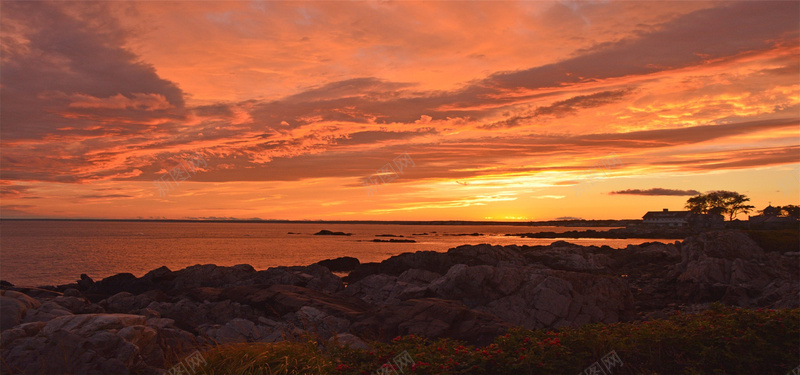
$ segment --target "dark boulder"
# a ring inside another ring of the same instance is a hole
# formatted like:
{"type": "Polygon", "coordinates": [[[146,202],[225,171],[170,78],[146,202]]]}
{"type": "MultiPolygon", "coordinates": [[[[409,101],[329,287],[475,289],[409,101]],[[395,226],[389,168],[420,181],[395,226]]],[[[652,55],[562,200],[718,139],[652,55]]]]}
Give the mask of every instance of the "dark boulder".
{"type": "Polygon", "coordinates": [[[353,270],[360,265],[360,261],[356,258],[346,256],[333,259],[328,259],[315,263],[327,268],[332,272],[347,272],[353,270]]]}
{"type": "Polygon", "coordinates": [[[493,315],[469,309],[462,302],[433,298],[406,300],[397,305],[381,307],[372,312],[369,318],[354,324],[351,330],[357,335],[363,337],[382,340],[387,340],[400,335],[416,335],[435,338],[446,337],[465,341],[471,344],[482,345],[490,343],[494,338],[508,330],[512,326],[493,315]]]}

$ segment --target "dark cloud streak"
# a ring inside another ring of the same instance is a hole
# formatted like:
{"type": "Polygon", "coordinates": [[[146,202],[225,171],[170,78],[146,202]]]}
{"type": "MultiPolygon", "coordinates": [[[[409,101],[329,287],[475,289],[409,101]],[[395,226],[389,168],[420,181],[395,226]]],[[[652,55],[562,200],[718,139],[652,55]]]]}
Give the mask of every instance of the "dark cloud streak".
{"type": "Polygon", "coordinates": [[[698,190],[681,190],[677,189],[655,188],[648,189],[629,189],[618,191],[613,191],[608,194],[615,195],[634,195],[657,196],[693,196],[701,194],[698,190]]]}
{"type": "Polygon", "coordinates": [[[527,121],[540,116],[549,116],[562,117],[569,114],[574,114],[580,109],[594,108],[621,101],[632,91],[626,88],[621,90],[606,91],[585,95],[579,95],[565,100],[559,101],[547,106],[542,106],[525,115],[515,116],[505,120],[481,126],[480,128],[486,129],[509,128],[522,125],[527,121]]]}

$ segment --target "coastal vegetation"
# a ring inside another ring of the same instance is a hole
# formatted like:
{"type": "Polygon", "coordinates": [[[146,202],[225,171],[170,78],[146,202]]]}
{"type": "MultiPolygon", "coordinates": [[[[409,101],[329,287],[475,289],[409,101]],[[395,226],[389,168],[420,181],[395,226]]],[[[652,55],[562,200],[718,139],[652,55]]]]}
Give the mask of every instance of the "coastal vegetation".
{"type": "Polygon", "coordinates": [[[793,229],[769,230],[746,230],[745,233],[757,243],[762,248],[766,251],[773,251],[781,253],[792,252],[796,252],[800,251],[800,229],[795,228],[793,229]]]}
{"type": "Polygon", "coordinates": [[[394,369],[384,373],[428,374],[578,374],[613,350],[622,362],[608,374],[785,374],[797,366],[800,353],[800,309],[742,309],[715,303],[702,313],[688,314],[679,311],[666,319],[625,323],[589,324],[574,328],[532,330],[526,329],[513,329],[484,346],[473,346],[459,341],[446,338],[432,340],[412,335],[398,337],[387,343],[373,342],[363,350],[309,336],[297,341],[285,341],[274,343],[241,343],[217,346],[202,352],[207,363],[198,374],[375,374],[388,363],[394,369]],[[392,360],[405,351],[414,363],[406,364],[392,360]]]}

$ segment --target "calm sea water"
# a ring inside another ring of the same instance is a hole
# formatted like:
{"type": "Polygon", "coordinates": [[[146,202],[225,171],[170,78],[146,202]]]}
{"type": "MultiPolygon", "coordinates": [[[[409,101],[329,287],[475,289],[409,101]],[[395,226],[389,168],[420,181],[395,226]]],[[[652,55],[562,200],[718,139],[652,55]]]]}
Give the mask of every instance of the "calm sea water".
{"type": "MultiPolygon", "coordinates": [[[[0,278],[20,286],[35,286],[70,283],[78,279],[82,272],[97,280],[122,272],[129,272],[139,276],[163,265],[175,271],[196,264],[213,264],[228,266],[246,263],[259,270],[277,266],[308,265],[321,260],[345,256],[355,257],[364,262],[380,261],[397,254],[424,250],[443,251],[463,244],[524,245],[550,244],[557,239],[529,239],[503,236],[508,233],[593,229],[600,230],[605,228],[490,226],[362,224],[270,223],[90,222],[1,220],[0,225],[0,278]],[[401,235],[418,243],[371,243],[380,234],[401,235]],[[313,236],[322,229],[352,233],[352,236],[313,236]],[[478,237],[454,236],[476,232],[485,235],[478,237]]],[[[607,245],[617,248],[654,240],[624,239],[565,239],[570,242],[585,245],[607,245]]]]}

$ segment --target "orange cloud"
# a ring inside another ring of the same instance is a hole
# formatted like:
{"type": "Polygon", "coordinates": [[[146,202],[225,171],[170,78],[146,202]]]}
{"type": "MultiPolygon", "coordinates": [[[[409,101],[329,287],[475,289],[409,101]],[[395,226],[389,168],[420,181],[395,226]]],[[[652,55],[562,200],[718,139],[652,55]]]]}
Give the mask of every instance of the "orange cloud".
{"type": "Polygon", "coordinates": [[[257,193],[240,190],[239,184],[268,190],[278,206],[257,208],[261,214],[295,218],[292,210],[322,208],[321,217],[376,215],[387,217],[470,212],[480,219],[482,205],[512,209],[504,202],[546,206],[550,200],[588,202],[564,192],[565,180],[581,186],[590,177],[607,184],[667,173],[701,181],[703,175],[779,168],[798,163],[800,87],[796,80],[800,5],[794,2],[584,3],[542,2],[476,3],[429,3],[139,2],[135,3],[8,3],[1,15],[3,40],[0,127],[2,192],[12,212],[44,215],[49,208],[61,215],[94,215],[117,203],[120,215],[149,217],[166,202],[186,204],[169,212],[172,216],[240,216],[253,210],[240,202],[262,202],[257,193]],[[394,195],[366,205],[358,181],[405,151],[418,165],[385,189],[394,195]],[[191,154],[204,156],[209,164],[168,197],[152,197],[152,181],[191,154]],[[592,165],[613,151],[624,163],[617,169],[598,174],[592,165]],[[83,203],[52,205],[52,200],[65,194],[83,203]],[[222,202],[220,207],[205,207],[200,197],[222,202]]]}

